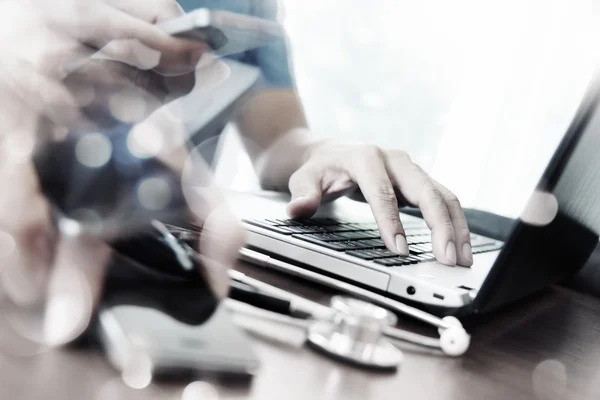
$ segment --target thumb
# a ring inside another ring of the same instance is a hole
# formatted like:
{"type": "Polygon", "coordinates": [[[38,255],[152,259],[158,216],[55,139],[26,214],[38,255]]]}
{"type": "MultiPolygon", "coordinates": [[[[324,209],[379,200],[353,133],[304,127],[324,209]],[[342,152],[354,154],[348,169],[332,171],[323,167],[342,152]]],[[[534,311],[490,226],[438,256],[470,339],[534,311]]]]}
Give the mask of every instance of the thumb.
{"type": "Polygon", "coordinates": [[[62,235],[59,240],[54,262],[54,266],[47,291],[47,300],[43,327],[44,343],[53,346],[62,345],[75,339],[85,331],[92,319],[94,307],[99,303],[103,283],[105,267],[110,258],[111,250],[107,244],[96,239],[62,235]]]}
{"type": "Polygon", "coordinates": [[[314,166],[304,165],[291,176],[289,182],[289,187],[292,199],[288,205],[287,210],[288,215],[292,218],[309,217],[313,216],[317,211],[322,199],[322,189],[321,185],[322,177],[322,171],[314,166]]]}

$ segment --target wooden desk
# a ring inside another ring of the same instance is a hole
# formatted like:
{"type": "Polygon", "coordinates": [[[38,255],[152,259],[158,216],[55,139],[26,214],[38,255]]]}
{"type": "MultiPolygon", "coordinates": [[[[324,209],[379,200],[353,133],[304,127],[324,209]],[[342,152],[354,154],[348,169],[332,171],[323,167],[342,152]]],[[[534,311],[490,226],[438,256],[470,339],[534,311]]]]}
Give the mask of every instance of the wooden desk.
{"type": "MultiPolygon", "coordinates": [[[[344,399],[487,399],[598,399],[600,395],[600,300],[557,287],[533,300],[481,322],[474,332],[471,349],[463,358],[453,359],[412,346],[405,345],[405,363],[396,374],[382,374],[365,371],[344,365],[304,348],[252,335],[256,351],[262,362],[262,368],[251,384],[226,387],[216,385],[220,399],[344,399]]],[[[47,352],[31,357],[0,356],[0,391],[2,399],[84,399],[88,400],[180,399],[184,385],[154,385],[142,390],[130,389],[123,384],[97,349],[71,349],[47,352]]],[[[288,277],[241,264],[237,268],[245,273],[325,303],[331,293],[321,288],[309,287],[288,277]]],[[[0,344],[7,354],[5,332],[5,327],[0,329],[0,344]]],[[[400,323],[415,328],[415,323],[404,320],[400,323]]],[[[433,335],[433,328],[416,327],[433,335]]]]}

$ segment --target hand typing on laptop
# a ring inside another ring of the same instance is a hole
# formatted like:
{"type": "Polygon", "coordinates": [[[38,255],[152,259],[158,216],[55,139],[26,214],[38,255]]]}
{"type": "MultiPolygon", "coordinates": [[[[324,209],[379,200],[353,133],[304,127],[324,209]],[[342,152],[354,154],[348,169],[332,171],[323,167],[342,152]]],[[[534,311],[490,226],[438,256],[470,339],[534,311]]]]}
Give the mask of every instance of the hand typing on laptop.
{"type": "Polygon", "coordinates": [[[289,217],[310,217],[316,212],[321,202],[347,194],[358,189],[371,208],[384,243],[390,251],[403,255],[408,255],[409,249],[397,206],[407,204],[419,207],[428,226],[431,230],[433,254],[439,262],[449,265],[471,266],[473,262],[470,234],[460,202],[452,192],[432,178],[403,151],[382,149],[374,145],[348,144],[332,140],[310,142],[312,134],[308,129],[300,101],[294,90],[264,92],[250,100],[237,122],[241,132],[255,144],[248,148],[264,187],[291,191],[292,200],[288,207],[289,217]]]}
{"type": "Polygon", "coordinates": [[[409,251],[405,232],[398,214],[398,205],[409,204],[420,208],[431,232],[433,253],[440,262],[450,265],[472,266],[473,258],[470,243],[470,233],[459,200],[453,193],[431,177],[409,158],[407,153],[395,150],[387,151],[372,145],[349,145],[326,141],[309,146],[306,151],[305,162],[290,177],[289,188],[293,198],[288,208],[289,216],[296,217],[313,215],[324,197],[336,196],[357,187],[371,207],[383,240],[389,250],[397,252],[402,255],[408,255],[409,251]]]}

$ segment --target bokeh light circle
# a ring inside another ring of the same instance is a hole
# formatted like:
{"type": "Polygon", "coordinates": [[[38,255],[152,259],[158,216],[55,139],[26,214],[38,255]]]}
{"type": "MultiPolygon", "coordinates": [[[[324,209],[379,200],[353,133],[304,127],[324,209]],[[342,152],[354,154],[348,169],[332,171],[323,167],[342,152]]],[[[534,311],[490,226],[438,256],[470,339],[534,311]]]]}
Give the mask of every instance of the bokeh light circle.
{"type": "Polygon", "coordinates": [[[537,365],[532,374],[532,380],[533,390],[538,400],[557,400],[565,398],[568,380],[566,367],[558,360],[549,359],[541,362],[537,365]]]}
{"type": "Polygon", "coordinates": [[[52,297],[48,299],[44,290],[40,291],[40,296],[29,304],[18,304],[7,298],[2,307],[2,317],[7,326],[24,341],[28,343],[30,348],[25,352],[31,352],[34,348],[37,353],[45,349],[60,346],[71,341],[80,335],[87,327],[91,318],[92,310],[92,305],[90,289],[81,271],[73,267],[69,267],[69,273],[61,276],[62,281],[60,285],[61,290],[53,292],[52,297]]]}
{"type": "Polygon", "coordinates": [[[135,126],[129,133],[127,137],[127,147],[129,152],[136,157],[141,158],[149,158],[158,156],[165,146],[165,139],[162,132],[152,124],[148,123],[143,123],[135,126]]]}
{"type": "Polygon", "coordinates": [[[181,400],[219,400],[219,395],[217,391],[214,386],[207,382],[201,381],[196,381],[187,385],[184,389],[182,393],[181,400]]]}
{"type": "Polygon", "coordinates": [[[88,167],[93,168],[101,167],[109,161],[112,155],[113,148],[111,143],[107,137],[100,133],[89,133],[80,138],[77,143],[75,149],[75,154],[78,161],[82,164],[88,167]]]}
{"type": "Polygon", "coordinates": [[[112,115],[119,120],[126,123],[133,123],[141,121],[146,115],[148,108],[144,95],[141,91],[132,89],[126,89],[112,95],[109,100],[109,108],[112,115]]]}
{"type": "Polygon", "coordinates": [[[166,179],[159,177],[151,177],[143,180],[139,185],[137,191],[138,202],[146,209],[155,211],[164,209],[169,203],[172,197],[171,188],[166,179]]]}

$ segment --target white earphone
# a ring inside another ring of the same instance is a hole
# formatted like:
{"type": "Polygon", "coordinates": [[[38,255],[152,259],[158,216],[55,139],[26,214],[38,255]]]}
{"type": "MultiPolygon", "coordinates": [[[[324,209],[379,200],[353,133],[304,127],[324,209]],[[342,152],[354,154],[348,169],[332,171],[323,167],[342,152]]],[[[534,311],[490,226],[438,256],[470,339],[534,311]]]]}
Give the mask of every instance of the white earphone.
{"type": "Polygon", "coordinates": [[[440,336],[439,342],[441,350],[447,355],[452,356],[461,356],[468,350],[470,343],[470,336],[463,327],[459,320],[456,318],[448,315],[441,320],[451,327],[445,328],[438,328],[438,332],[440,336]]]}

